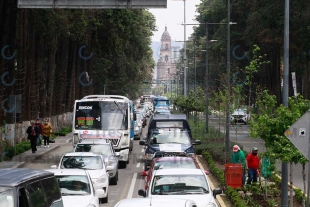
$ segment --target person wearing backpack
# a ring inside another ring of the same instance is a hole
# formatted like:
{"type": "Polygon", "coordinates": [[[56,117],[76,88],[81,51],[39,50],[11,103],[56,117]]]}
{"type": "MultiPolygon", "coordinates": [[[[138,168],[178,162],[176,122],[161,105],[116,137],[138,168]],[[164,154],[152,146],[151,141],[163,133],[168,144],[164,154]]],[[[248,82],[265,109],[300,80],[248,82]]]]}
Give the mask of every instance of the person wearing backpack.
{"type": "Polygon", "coordinates": [[[52,127],[46,118],[44,121],[44,124],[42,126],[42,133],[44,141],[44,148],[47,148],[45,147],[49,148],[49,139],[52,132],[52,127]]]}

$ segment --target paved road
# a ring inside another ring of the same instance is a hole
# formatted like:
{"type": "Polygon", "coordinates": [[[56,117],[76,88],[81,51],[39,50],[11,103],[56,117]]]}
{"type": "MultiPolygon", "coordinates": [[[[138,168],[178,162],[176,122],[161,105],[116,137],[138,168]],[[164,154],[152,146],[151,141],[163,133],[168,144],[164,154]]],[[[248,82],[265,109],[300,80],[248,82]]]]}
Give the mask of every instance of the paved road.
{"type": "MultiPolygon", "coordinates": [[[[244,149],[248,152],[251,152],[252,147],[257,147],[259,150],[259,152],[265,152],[266,148],[263,140],[259,139],[254,139],[250,138],[249,133],[249,126],[247,125],[239,124],[237,125],[230,125],[230,141],[233,141],[242,145],[244,149]]],[[[302,177],[302,166],[299,164],[295,165],[293,165],[293,185],[302,190],[304,189],[302,177]]],[[[220,120],[216,118],[211,118],[209,122],[210,123],[209,127],[214,127],[218,129],[223,133],[227,132],[223,126],[225,126],[225,121],[224,119],[220,120]]],[[[281,172],[281,161],[277,161],[277,170],[281,172]]],[[[306,172],[308,168],[308,163],[305,168],[306,172]]],[[[306,188],[308,183],[306,180],[306,188]]],[[[308,178],[308,175],[306,175],[306,178],[308,178]]],[[[232,148],[232,146],[229,147],[232,148]]],[[[308,174],[307,172],[305,173],[308,174]]]]}
{"type": "MultiPolygon", "coordinates": [[[[131,156],[130,163],[128,164],[126,169],[119,169],[119,178],[118,185],[114,186],[109,186],[109,202],[106,204],[102,204],[99,206],[112,207],[120,200],[127,198],[138,197],[137,191],[145,187],[143,185],[145,181],[141,178],[140,173],[143,169],[143,163],[141,159],[143,154],[142,148],[139,144],[138,139],[134,143],[134,147],[131,156]]],[[[67,143],[62,145],[58,148],[39,159],[35,160],[30,163],[26,163],[23,167],[24,168],[39,169],[43,170],[48,169],[53,165],[59,164],[60,159],[63,154],[69,152],[73,150],[72,143],[67,143]]]]}

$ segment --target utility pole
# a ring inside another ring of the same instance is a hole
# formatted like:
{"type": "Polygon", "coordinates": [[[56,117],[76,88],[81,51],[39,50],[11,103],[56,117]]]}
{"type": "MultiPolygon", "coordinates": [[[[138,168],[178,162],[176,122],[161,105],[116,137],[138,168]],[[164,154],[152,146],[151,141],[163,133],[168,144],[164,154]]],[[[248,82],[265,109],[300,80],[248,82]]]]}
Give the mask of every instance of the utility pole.
{"type": "Polygon", "coordinates": [[[226,104],[226,135],[225,139],[226,151],[226,162],[228,159],[229,151],[230,133],[229,135],[230,129],[230,112],[229,108],[230,94],[230,0],[227,0],[227,65],[226,84],[227,91],[226,104]]]}
{"type": "Polygon", "coordinates": [[[196,76],[197,78],[196,73],[196,57],[195,52],[196,54],[195,48],[195,44],[196,42],[195,41],[193,42],[194,46],[193,44],[194,48],[194,77],[195,75],[194,80],[194,90],[196,93],[196,87],[197,81],[196,83],[197,79],[196,76]]]}
{"type": "Polygon", "coordinates": [[[208,88],[209,83],[208,85],[209,77],[208,79],[209,74],[208,63],[208,44],[209,40],[208,35],[208,22],[206,22],[206,72],[205,76],[206,84],[205,82],[206,86],[206,132],[207,134],[209,130],[208,129],[208,120],[209,116],[207,115],[209,115],[208,100],[209,96],[208,98],[208,94],[209,86],[208,88]]]}
{"type": "MultiPolygon", "coordinates": [[[[282,95],[283,93],[282,99],[283,97],[282,102],[285,107],[288,107],[288,95],[289,75],[289,0],[285,0],[285,8],[284,29],[284,61],[283,82],[283,88],[282,95]]],[[[282,167],[281,174],[282,179],[281,186],[281,207],[287,207],[288,205],[288,164],[282,161],[282,164],[281,169],[282,167]]],[[[308,196],[309,194],[309,184],[308,185],[308,196]]],[[[307,205],[309,207],[309,201],[307,205]]],[[[308,182],[309,183],[309,179],[308,182]]]]}
{"type": "Polygon", "coordinates": [[[187,97],[187,82],[186,84],[187,79],[186,66],[186,57],[187,59],[186,50],[186,0],[182,0],[184,1],[184,96],[187,97]]]}

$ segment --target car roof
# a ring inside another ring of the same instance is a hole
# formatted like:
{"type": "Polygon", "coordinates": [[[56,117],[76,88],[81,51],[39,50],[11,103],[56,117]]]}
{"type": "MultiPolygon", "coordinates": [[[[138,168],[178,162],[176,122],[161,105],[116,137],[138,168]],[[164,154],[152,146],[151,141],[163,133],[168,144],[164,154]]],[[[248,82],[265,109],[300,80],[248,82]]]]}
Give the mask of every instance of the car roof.
{"type": "Polygon", "coordinates": [[[0,169],[0,185],[5,186],[16,186],[20,184],[21,183],[40,178],[44,177],[48,177],[53,176],[53,173],[46,171],[42,170],[38,170],[22,168],[4,168],[0,169]]]}
{"type": "Polygon", "coordinates": [[[174,198],[131,198],[129,199],[124,199],[119,202],[117,206],[124,207],[132,207],[130,206],[139,207],[144,207],[148,206],[159,207],[174,207],[185,206],[185,203],[189,202],[194,204],[194,202],[190,200],[174,198]]]}
{"type": "Polygon", "coordinates": [[[67,153],[63,156],[98,156],[102,155],[100,153],[90,152],[70,152],[68,153],[67,153]]]}
{"type": "Polygon", "coordinates": [[[86,174],[85,170],[79,169],[46,169],[46,171],[48,171],[52,173],[54,173],[54,175],[86,175],[87,177],[87,172],[86,174]]]}
{"type": "Polygon", "coordinates": [[[186,115],[184,114],[163,114],[165,115],[161,114],[156,114],[153,116],[153,120],[155,121],[160,120],[170,121],[179,120],[187,120],[186,115]]]}
{"type": "Polygon", "coordinates": [[[159,162],[172,161],[191,161],[195,162],[195,160],[193,158],[189,157],[158,157],[160,158],[155,158],[155,162],[159,162]]]}
{"type": "Polygon", "coordinates": [[[182,170],[175,168],[177,169],[162,169],[155,171],[154,175],[205,175],[205,173],[200,169],[182,169],[182,170]]]}

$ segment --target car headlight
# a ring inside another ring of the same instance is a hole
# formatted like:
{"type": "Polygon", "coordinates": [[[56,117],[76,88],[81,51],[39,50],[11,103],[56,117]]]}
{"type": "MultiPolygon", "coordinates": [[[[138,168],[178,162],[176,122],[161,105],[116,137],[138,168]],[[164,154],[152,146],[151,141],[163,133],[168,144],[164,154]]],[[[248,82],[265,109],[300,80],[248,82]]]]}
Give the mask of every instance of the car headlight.
{"type": "Polygon", "coordinates": [[[208,203],[206,207],[218,207],[218,205],[212,202],[209,203],[209,205],[208,203]]]}
{"type": "Polygon", "coordinates": [[[90,204],[86,207],[97,207],[93,204],[90,204]]]}
{"type": "Polygon", "coordinates": [[[128,139],[128,135],[123,137],[122,145],[128,145],[129,144],[128,139]]]}
{"type": "Polygon", "coordinates": [[[145,154],[145,159],[148,160],[152,160],[154,156],[154,154],[145,154]]]}
{"type": "Polygon", "coordinates": [[[96,179],[92,179],[93,182],[96,183],[105,183],[107,180],[107,176],[105,175],[102,176],[96,179]]]}

